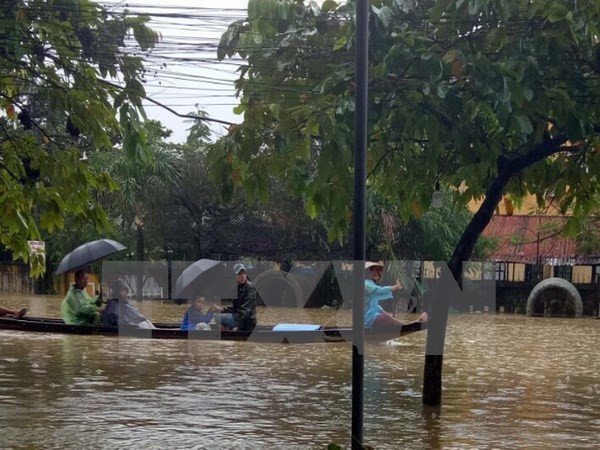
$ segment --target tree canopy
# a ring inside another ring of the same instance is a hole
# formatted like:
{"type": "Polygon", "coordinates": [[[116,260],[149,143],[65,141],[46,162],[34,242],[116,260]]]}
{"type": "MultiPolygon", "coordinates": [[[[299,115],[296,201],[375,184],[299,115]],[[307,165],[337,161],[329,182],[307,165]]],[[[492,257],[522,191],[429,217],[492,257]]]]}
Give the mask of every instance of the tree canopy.
{"type": "MultiPolygon", "coordinates": [[[[52,2],[37,0],[15,0],[4,4],[0,14],[0,167],[0,243],[12,251],[14,257],[29,258],[29,247],[26,241],[40,239],[41,231],[51,231],[63,228],[66,215],[72,215],[76,222],[92,222],[99,230],[108,227],[106,215],[95,199],[94,192],[116,188],[106,173],[92,171],[81,157],[87,152],[111,148],[118,143],[130,156],[145,157],[145,140],[140,123],[143,113],[141,100],[145,93],[142,83],[144,58],[135,52],[150,49],[157,41],[159,35],[146,26],[148,17],[128,15],[127,11],[117,13],[89,0],[59,0],[52,2]]],[[[44,270],[40,260],[36,260],[32,264],[34,275],[44,270]]]]}
{"type": "MultiPolygon", "coordinates": [[[[594,208],[600,161],[598,147],[598,104],[600,100],[598,27],[600,8],[596,1],[569,2],[565,0],[497,1],[492,0],[384,1],[371,1],[370,29],[368,189],[385,199],[397,199],[398,212],[405,221],[427,210],[436,182],[451,188],[454,203],[465,204],[472,199],[492,196],[496,204],[502,193],[518,197],[535,192],[541,203],[551,190],[564,211],[572,211],[574,223],[594,208]]],[[[239,54],[246,60],[237,82],[244,122],[235,128],[212,149],[213,170],[226,182],[226,193],[235,187],[262,193],[268,176],[285,178],[290,190],[304,197],[306,212],[312,216],[329,214],[332,238],[347,235],[352,193],[354,86],[354,6],[329,0],[321,4],[274,0],[250,0],[247,19],[233,23],[221,39],[219,55],[222,59],[239,54]]]]}

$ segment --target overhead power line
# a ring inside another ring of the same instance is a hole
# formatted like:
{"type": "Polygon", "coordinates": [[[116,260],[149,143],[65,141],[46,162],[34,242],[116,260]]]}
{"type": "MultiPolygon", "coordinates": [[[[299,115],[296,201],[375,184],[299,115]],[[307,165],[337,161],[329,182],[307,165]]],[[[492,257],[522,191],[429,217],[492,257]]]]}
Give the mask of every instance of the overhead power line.
{"type": "Polygon", "coordinates": [[[149,97],[146,97],[146,100],[169,111],[170,112],[175,115],[182,118],[187,118],[205,121],[213,122],[225,125],[229,125],[230,127],[234,123],[218,119],[202,116],[187,114],[181,114],[174,110],[170,107],[159,102],[149,97]]]}
{"type": "MultiPolygon", "coordinates": [[[[221,8],[172,4],[168,5],[158,5],[141,2],[131,3],[120,2],[116,3],[104,2],[109,16],[118,17],[126,9],[132,14],[147,15],[151,19],[148,26],[162,33],[162,39],[155,48],[144,52],[136,46],[125,47],[124,54],[143,57],[146,70],[144,78],[148,101],[180,117],[205,120],[227,125],[231,123],[225,120],[191,116],[176,112],[173,108],[187,106],[173,103],[177,99],[202,100],[202,106],[233,106],[238,103],[223,103],[223,99],[229,97],[232,101],[236,98],[234,82],[238,76],[233,71],[246,62],[239,57],[218,61],[216,53],[222,34],[231,23],[248,18],[246,8],[221,8]],[[209,103],[211,99],[220,103],[209,103]],[[190,95],[180,96],[188,91],[190,95]],[[206,75],[210,71],[214,76],[206,75]],[[229,96],[223,92],[232,92],[229,96]]],[[[335,64],[345,63],[353,64],[354,52],[339,53],[332,50],[319,50],[308,46],[297,49],[299,53],[325,62],[310,74],[323,76],[329,73],[328,61],[335,64]]],[[[276,86],[263,82],[253,82],[253,86],[270,87],[260,100],[265,102],[297,99],[298,95],[313,88],[307,78],[305,87],[299,77],[293,80],[298,86],[276,86]]],[[[60,3],[34,3],[29,11],[33,14],[44,14],[51,10],[62,10],[60,3]]],[[[265,45],[261,48],[265,52],[275,52],[277,48],[265,45]]],[[[524,20],[512,20],[510,24],[521,25],[524,20]]],[[[465,20],[464,24],[473,24],[473,20],[465,20]]],[[[265,62],[271,64],[276,58],[265,62]]],[[[73,47],[74,52],[78,51],[78,47],[73,47]]],[[[423,79],[427,79],[427,74],[423,74],[423,79]]],[[[9,37],[7,42],[16,37],[9,37]]],[[[585,82],[592,83],[593,79],[585,82]]]]}

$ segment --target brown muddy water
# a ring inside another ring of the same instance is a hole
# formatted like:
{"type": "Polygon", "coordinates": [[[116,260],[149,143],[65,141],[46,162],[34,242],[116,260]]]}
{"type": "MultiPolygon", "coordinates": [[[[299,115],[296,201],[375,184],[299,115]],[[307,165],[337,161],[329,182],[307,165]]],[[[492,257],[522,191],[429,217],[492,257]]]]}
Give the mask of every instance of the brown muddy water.
{"type": "MultiPolygon", "coordinates": [[[[348,446],[351,417],[351,346],[347,344],[290,345],[223,342],[149,340],[121,337],[55,335],[0,330],[0,448],[102,448],[186,448],[206,449],[255,448],[325,448],[331,441],[348,446]]],[[[422,414],[421,395],[425,331],[386,344],[367,344],[365,363],[365,442],[379,449],[486,449],[597,448],[600,434],[600,320],[585,319],[527,318],[520,315],[451,315],[448,328],[444,372],[444,398],[440,415],[422,414]]],[[[350,311],[277,309],[260,309],[259,323],[298,322],[350,324],[350,311]]],[[[0,295],[0,304],[10,307],[27,306],[32,315],[58,317],[59,297],[0,295]]],[[[179,321],[187,307],[146,301],[139,307],[152,320],[179,321]]]]}

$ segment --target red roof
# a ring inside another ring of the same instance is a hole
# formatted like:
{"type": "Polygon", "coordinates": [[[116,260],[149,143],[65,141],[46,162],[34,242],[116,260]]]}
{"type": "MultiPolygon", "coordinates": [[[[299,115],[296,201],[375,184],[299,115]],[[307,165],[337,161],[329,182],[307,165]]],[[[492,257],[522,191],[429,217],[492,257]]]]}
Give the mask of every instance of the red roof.
{"type": "Polygon", "coordinates": [[[484,237],[497,237],[497,248],[487,259],[494,261],[515,262],[535,264],[539,257],[541,263],[553,265],[580,264],[596,264],[600,262],[600,255],[576,255],[576,239],[564,237],[560,235],[566,221],[566,217],[538,215],[495,215],[482,234],[484,237]]]}

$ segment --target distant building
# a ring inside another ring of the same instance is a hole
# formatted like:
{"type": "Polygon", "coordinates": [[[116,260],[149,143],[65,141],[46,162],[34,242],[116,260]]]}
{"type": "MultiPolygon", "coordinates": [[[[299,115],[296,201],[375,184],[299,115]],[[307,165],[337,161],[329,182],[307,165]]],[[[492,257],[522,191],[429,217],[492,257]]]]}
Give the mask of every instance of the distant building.
{"type": "Polygon", "coordinates": [[[564,278],[575,284],[583,284],[596,283],[600,282],[600,252],[595,254],[578,254],[576,250],[577,246],[574,238],[565,237],[560,234],[567,218],[558,216],[536,215],[495,215],[484,231],[483,236],[496,240],[496,250],[485,259],[495,263],[496,281],[523,282],[533,282],[553,276],[564,278]]]}
{"type": "MultiPolygon", "coordinates": [[[[544,197],[544,205],[540,206],[535,196],[531,195],[527,197],[517,206],[506,197],[501,200],[492,219],[481,235],[495,241],[495,249],[482,264],[482,273],[493,274],[497,287],[497,305],[508,311],[524,312],[524,303],[532,289],[541,280],[552,277],[563,278],[575,285],[582,297],[584,305],[584,315],[597,315],[600,301],[600,248],[591,254],[582,254],[578,249],[576,238],[562,236],[562,231],[569,215],[561,214],[554,202],[554,196],[550,193],[544,197]]],[[[474,213],[479,207],[481,201],[473,201],[469,206],[474,213]]]]}

